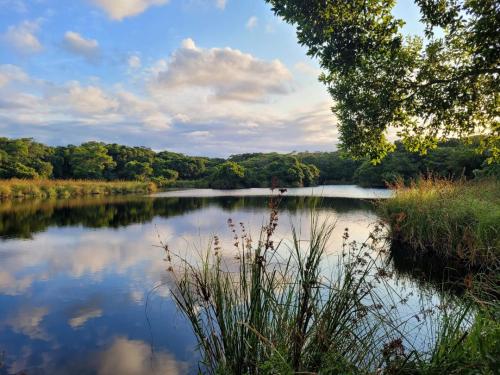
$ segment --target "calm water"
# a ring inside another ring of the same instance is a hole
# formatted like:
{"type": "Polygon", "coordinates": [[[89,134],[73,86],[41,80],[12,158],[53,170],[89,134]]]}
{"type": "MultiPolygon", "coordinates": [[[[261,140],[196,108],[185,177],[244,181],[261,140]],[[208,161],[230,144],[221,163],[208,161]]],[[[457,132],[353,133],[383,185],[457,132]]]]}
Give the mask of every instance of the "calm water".
{"type": "MultiPolygon", "coordinates": [[[[227,219],[245,223],[248,231],[256,233],[267,217],[267,199],[260,188],[230,194],[204,190],[162,193],[154,197],[131,197],[33,202],[6,202],[0,204],[0,374],[13,374],[23,371],[28,374],[178,374],[193,372],[197,361],[193,336],[169,297],[168,278],[162,249],[157,246],[160,239],[168,243],[170,248],[191,255],[205,247],[211,234],[218,234],[228,239],[227,219]]],[[[344,228],[349,227],[351,238],[362,241],[367,238],[371,227],[378,219],[368,200],[344,198],[349,195],[358,198],[387,197],[388,191],[334,186],[313,189],[321,198],[311,198],[311,189],[293,189],[282,203],[277,238],[290,237],[290,223],[294,223],[303,233],[307,234],[309,208],[315,203],[321,217],[338,221],[329,251],[333,254],[339,251],[344,228]]],[[[404,314],[410,314],[422,297],[420,284],[403,275],[390,280],[410,301],[404,314]]],[[[436,303],[438,297],[432,295],[431,300],[436,303]]]]}

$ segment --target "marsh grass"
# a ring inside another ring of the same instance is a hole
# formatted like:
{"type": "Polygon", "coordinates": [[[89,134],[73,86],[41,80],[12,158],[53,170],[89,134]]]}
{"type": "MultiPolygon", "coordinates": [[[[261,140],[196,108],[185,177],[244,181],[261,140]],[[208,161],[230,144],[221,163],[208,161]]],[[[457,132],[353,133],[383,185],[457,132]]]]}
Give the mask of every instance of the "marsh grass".
{"type": "Polygon", "coordinates": [[[8,180],[0,180],[0,199],[4,200],[9,199],[44,198],[68,198],[72,197],[114,195],[122,194],[139,193],[145,194],[156,191],[156,185],[150,182],[122,181],[71,180],[41,180],[10,179],[8,180]]]}
{"type": "Polygon", "coordinates": [[[457,259],[468,266],[474,267],[483,266],[497,266],[500,258],[500,182],[496,180],[484,180],[472,182],[463,181],[455,181],[433,178],[422,178],[406,186],[402,183],[396,183],[393,187],[395,194],[393,198],[380,202],[380,211],[383,217],[390,225],[392,236],[395,243],[399,242],[419,254],[433,253],[444,259],[457,259]]]}
{"type": "MultiPolygon", "coordinates": [[[[172,251],[167,245],[163,244],[171,280],[172,295],[180,310],[190,323],[196,338],[201,355],[200,372],[214,374],[436,374],[442,368],[454,373],[469,366],[473,370],[490,370],[481,361],[484,356],[492,353],[490,348],[482,352],[472,348],[475,342],[465,333],[467,328],[475,326],[470,305],[461,306],[451,302],[404,317],[398,315],[396,306],[402,298],[390,285],[391,270],[384,269],[380,241],[382,229],[377,226],[368,240],[362,243],[350,241],[348,231],[344,232],[342,250],[334,270],[327,266],[328,248],[334,225],[328,222],[320,222],[315,214],[311,212],[310,235],[306,241],[294,228],[290,242],[274,240],[274,233],[278,224],[278,208],[280,197],[271,197],[269,222],[262,228],[258,241],[254,242],[242,223],[238,226],[229,219],[228,224],[234,240],[233,250],[234,258],[228,258],[217,235],[198,260],[188,259],[172,251]],[[418,346],[406,328],[421,331],[418,346]],[[433,326],[424,332],[423,327],[433,326]],[[431,322],[425,318],[433,315],[431,322]],[[454,355],[460,349],[462,354],[454,355]],[[414,323],[416,315],[419,323],[414,323]]],[[[474,339],[483,346],[483,332],[479,330],[474,339]]],[[[489,318],[487,322],[498,328],[489,318]]]]}

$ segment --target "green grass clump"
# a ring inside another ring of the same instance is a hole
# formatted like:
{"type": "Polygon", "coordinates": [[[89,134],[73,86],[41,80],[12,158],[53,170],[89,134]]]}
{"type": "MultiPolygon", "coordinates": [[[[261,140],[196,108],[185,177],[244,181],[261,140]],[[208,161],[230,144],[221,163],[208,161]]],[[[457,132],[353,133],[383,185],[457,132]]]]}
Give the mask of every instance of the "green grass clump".
{"type": "Polygon", "coordinates": [[[98,195],[105,195],[126,194],[139,193],[144,194],[153,192],[157,190],[156,184],[150,182],[128,181],[104,181],[82,180],[36,180],[11,179],[7,180],[0,180],[0,199],[5,200],[5,199],[46,198],[65,198],[98,195]]]}
{"type": "Polygon", "coordinates": [[[423,254],[431,252],[445,259],[458,259],[470,266],[480,266],[498,262],[500,258],[500,184],[498,180],[467,181],[452,181],[432,178],[426,179],[422,178],[408,186],[399,183],[394,186],[395,194],[394,198],[386,200],[380,202],[380,211],[383,217],[390,225],[392,236],[395,241],[407,245],[417,253],[423,254]]]}
{"type": "MultiPolygon", "coordinates": [[[[328,273],[327,252],[333,226],[327,223],[319,223],[316,216],[312,214],[310,238],[305,241],[294,229],[291,242],[272,240],[278,219],[278,212],[271,200],[270,220],[263,228],[259,240],[254,243],[242,224],[240,231],[230,219],[227,224],[234,235],[233,257],[228,257],[217,235],[199,259],[186,258],[174,253],[165,244],[166,259],[172,280],[172,295],[180,310],[190,323],[198,343],[202,358],[200,368],[202,373],[213,374],[437,374],[444,368],[451,374],[492,373],[497,365],[495,358],[499,324],[493,319],[475,320],[470,303],[461,306],[446,302],[432,311],[438,323],[433,329],[420,331],[420,341],[431,344],[426,351],[414,347],[404,327],[415,315],[400,318],[394,310],[395,296],[387,279],[391,271],[382,267],[379,239],[383,231],[381,227],[376,227],[368,241],[360,244],[350,241],[347,230],[343,238],[343,250],[337,268],[328,273]]],[[[419,330],[427,323],[409,329],[419,330]]]]}

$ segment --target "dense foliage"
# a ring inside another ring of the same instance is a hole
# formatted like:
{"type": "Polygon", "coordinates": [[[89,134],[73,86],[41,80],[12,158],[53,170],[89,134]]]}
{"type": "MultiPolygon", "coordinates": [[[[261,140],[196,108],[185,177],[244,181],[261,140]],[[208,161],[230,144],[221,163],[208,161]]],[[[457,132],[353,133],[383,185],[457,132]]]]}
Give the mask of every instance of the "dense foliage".
{"type": "Polygon", "coordinates": [[[395,151],[376,166],[368,160],[355,160],[345,156],[340,152],[305,152],[285,154],[271,153],[257,153],[234,155],[226,159],[187,156],[182,154],[165,151],[157,152],[145,147],[133,147],[95,142],[88,142],[78,146],[52,147],[41,144],[27,138],[21,139],[0,138],[0,179],[20,178],[27,179],[66,179],[123,180],[153,182],[160,186],[207,187],[225,189],[251,187],[269,187],[273,181],[279,186],[296,187],[322,184],[355,183],[365,186],[383,186],[401,179],[408,181],[428,172],[444,177],[465,177],[469,179],[479,176],[500,175],[498,164],[488,164],[485,157],[475,151],[477,140],[469,145],[456,140],[451,140],[441,144],[424,156],[409,152],[398,142],[395,151]]]}
{"type": "Polygon", "coordinates": [[[499,121],[500,53],[499,42],[500,6],[498,0],[414,0],[420,9],[421,20],[425,26],[425,37],[404,37],[401,30],[404,22],[392,15],[396,0],[267,0],[272,6],[273,11],[287,22],[296,26],[299,43],[307,47],[309,55],[318,59],[324,72],[319,78],[327,87],[335,103],[334,112],[338,118],[343,148],[355,156],[379,160],[395,147],[386,138],[388,129],[396,129],[407,149],[423,153],[435,147],[438,141],[451,136],[464,138],[476,134],[484,134],[479,149],[488,151],[490,161],[500,158],[500,125],[499,121]]]}

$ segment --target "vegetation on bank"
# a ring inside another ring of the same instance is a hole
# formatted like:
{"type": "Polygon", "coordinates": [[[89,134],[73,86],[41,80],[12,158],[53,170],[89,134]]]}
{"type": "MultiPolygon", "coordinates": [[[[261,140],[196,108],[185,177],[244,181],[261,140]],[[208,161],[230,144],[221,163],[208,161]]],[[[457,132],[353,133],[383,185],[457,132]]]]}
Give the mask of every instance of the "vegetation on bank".
{"type": "Polygon", "coordinates": [[[156,185],[151,182],[129,181],[104,181],[82,180],[52,180],[40,179],[34,180],[11,179],[0,181],[0,199],[46,198],[65,198],[98,195],[112,195],[138,193],[144,194],[153,192],[157,190],[156,185]]]}
{"type": "Polygon", "coordinates": [[[72,179],[150,181],[161,187],[207,187],[228,189],[246,187],[269,187],[273,179],[278,185],[288,187],[311,186],[319,184],[358,184],[362,186],[383,187],[400,179],[407,181],[429,172],[441,176],[451,178],[465,177],[470,180],[478,175],[500,175],[499,164],[486,163],[487,156],[476,153],[477,139],[468,144],[453,140],[442,143],[424,156],[408,152],[401,143],[396,143],[396,149],[379,164],[374,166],[369,160],[354,160],[338,152],[295,152],[287,154],[271,153],[256,153],[233,155],[226,159],[188,156],[166,151],[156,152],[148,148],[89,142],[76,146],[52,147],[41,144],[29,139],[16,139],[0,138],[0,179],[16,178],[29,179],[72,179]]]}
{"type": "Polygon", "coordinates": [[[380,241],[381,229],[377,228],[365,243],[350,242],[348,232],[343,235],[343,251],[336,269],[328,273],[328,245],[333,226],[327,223],[320,223],[312,212],[311,235],[306,241],[295,230],[290,242],[273,239],[278,222],[277,203],[273,198],[269,222],[263,227],[259,240],[254,242],[242,224],[227,222],[235,240],[233,249],[224,249],[217,235],[199,260],[183,258],[164,245],[168,267],[173,283],[172,294],[179,308],[191,324],[202,358],[200,365],[204,374],[432,374],[446,372],[456,374],[494,374],[498,365],[500,329],[495,310],[486,305],[474,313],[469,303],[457,304],[445,299],[435,306],[415,306],[414,313],[397,314],[398,306],[407,302],[390,287],[391,270],[381,262],[380,241]],[[418,332],[418,341],[411,337],[418,332]]]}
{"type": "Polygon", "coordinates": [[[418,254],[434,253],[441,258],[458,260],[471,266],[493,266],[500,261],[500,181],[496,179],[487,179],[470,182],[464,181],[453,181],[436,178],[421,178],[407,186],[401,183],[394,185],[395,195],[392,199],[380,202],[380,211],[383,217],[390,225],[393,240],[406,245],[418,254]]]}

